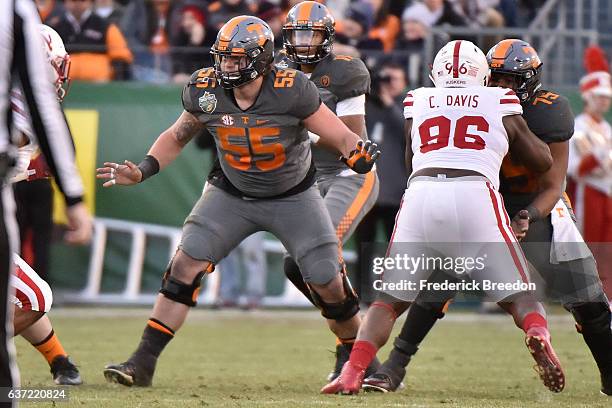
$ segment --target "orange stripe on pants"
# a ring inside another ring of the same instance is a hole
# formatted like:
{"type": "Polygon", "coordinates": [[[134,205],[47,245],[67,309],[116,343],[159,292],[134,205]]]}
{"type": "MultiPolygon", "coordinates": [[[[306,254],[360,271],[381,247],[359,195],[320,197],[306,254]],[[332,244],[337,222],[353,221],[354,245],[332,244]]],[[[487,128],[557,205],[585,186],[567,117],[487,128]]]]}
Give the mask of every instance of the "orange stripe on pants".
{"type": "Polygon", "coordinates": [[[343,237],[350,228],[367,201],[374,187],[376,179],[376,173],[372,172],[367,173],[363,185],[359,190],[355,198],[338,224],[336,228],[336,232],[339,242],[339,256],[341,260],[342,245],[343,237]]]}

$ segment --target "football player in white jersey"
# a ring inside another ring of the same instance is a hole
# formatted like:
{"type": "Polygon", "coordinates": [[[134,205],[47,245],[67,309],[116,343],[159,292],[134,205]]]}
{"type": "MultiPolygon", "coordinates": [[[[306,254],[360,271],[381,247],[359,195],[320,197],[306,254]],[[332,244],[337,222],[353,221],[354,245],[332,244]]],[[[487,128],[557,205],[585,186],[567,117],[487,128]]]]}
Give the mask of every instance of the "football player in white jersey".
{"type": "MultiPolygon", "coordinates": [[[[13,300],[14,308],[14,333],[23,337],[35,347],[49,363],[54,382],[59,385],[78,385],[82,383],[78,369],[69,358],[54,331],[50,321],[46,314],[50,309],[53,299],[50,287],[22,258],[14,254],[15,269],[11,278],[11,284],[14,290],[13,300]]],[[[14,122],[15,136],[19,142],[17,163],[11,178],[11,182],[26,180],[29,181],[49,177],[50,173],[39,150],[26,106],[19,88],[15,87],[11,92],[11,105],[14,122]]],[[[45,25],[40,25],[40,32],[42,36],[50,72],[49,77],[53,81],[59,100],[63,100],[69,79],[70,58],[59,35],[51,28],[45,25]]],[[[79,203],[81,210],[87,211],[83,203],[79,203]]],[[[80,237],[73,237],[66,240],[77,238],[75,243],[79,243],[80,237]]]]}
{"type": "MultiPolygon", "coordinates": [[[[552,165],[552,158],[548,147],[531,132],[522,118],[522,109],[519,99],[512,90],[497,87],[487,88],[489,69],[486,58],[482,51],[469,41],[450,41],[439,51],[434,60],[431,76],[436,88],[422,88],[409,92],[404,102],[407,171],[410,176],[385,261],[400,259],[414,259],[433,254],[440,258],[449,259],[495,255],[486,260],[486,268],[469,267],[466,274],[474,281],[482,283],[486,280],[502,284],[503,289],[483,291],[513,316],[516,325],[526,332],[526,344],[536,363],[544,384],[553,392],[561,392],[565,381],[563,371],[551,345],[544,309],[522,285],[505,285],[515,282],[529,284],[527,263],[513,232],[498,189],[501,163],[508,150],[520,157],[524,165],[534,171],[544,172],[552,165]]],[[[404,312],[420,292],[422,282],[428,283],[431,275],[442,268],[435,266],[418,266],[409,271],[397,263],[384,269],[383,284],[379,299],[370,307],[360,329],[348,363],[344,366],[340,377],[323,388],[322,393],[355,394],[360,390],[365,368],[387,340],[397,316],[404,312]],[[410,280],[415,286],[401,284],[410,280]]],[[[459,281],[466,282],[456,266],[445,272],[459,281]]]]}

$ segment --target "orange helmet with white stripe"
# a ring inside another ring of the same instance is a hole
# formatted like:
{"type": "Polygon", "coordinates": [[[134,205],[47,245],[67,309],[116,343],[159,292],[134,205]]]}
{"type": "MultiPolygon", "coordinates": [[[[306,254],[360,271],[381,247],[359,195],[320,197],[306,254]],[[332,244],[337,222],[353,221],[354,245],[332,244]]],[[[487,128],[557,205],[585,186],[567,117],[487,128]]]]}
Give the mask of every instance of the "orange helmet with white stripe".
{"type": "Polygon", "coordinates": [[[542,86],[541,79],[542,63],[535,49],[528,42],[518,39],[506,39],[501,41],[492,47],[487,54],[487,58],[491,71],[491,75],[494,80],[500,76],[512,79],[515,85],[512,87],[521,101],[524,102],[531,99],[542,86]]]}
{"type": "Polygon", "coordinates": [[[312,1],[304,1],[291,8],[287,15],[286,21],[283,27],[283,45],[288,58],[294,62],[302,64],[313,64],[321,60],[331,53],[335,31],[335,20],[325,5],[312,1]]]}
{"type": "Polygon", "coordinates": [[[228,21],[220,30],[211,51],[214,60],[215,74],[218,81],[222,87],[228,89],[238,87],[250,82],[269,71],[274,57],[274,37],[269,25],[257,17],[249,16],[237,16],[228,21]]]}

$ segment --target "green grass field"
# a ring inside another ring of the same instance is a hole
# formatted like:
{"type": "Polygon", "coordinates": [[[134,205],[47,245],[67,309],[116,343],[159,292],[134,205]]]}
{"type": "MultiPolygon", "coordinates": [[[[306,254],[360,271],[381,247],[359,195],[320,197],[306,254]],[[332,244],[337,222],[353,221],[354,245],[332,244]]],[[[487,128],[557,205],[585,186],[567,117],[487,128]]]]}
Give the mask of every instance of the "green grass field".
{"type": "MultiPolygon", "coordinates": [[[[136,346],[148,314],[146,309],[59,309],[50,313],[56,330],[67,350],[80,367],[85,385],[70,389],[70,402],[56,403],[58,407],[429,407],[612,407],[612,399],[601,396],[596,368],[569,317],[555,318],[551,325],[554,343],[567,375],[567,388],[559,395],[550,393],[540,382],[532,368],[533,362],[522,342],[522,334],[506,316],[489,317],[452,313],[435,328],[409,369],[406,389],[396,394],[364,394],[349,397],[320,395],[319,390],[332,365],[334,340],[315,312],[218,312],[196,309],[161,357],[152,388],[128,388],[105,382],[101,369],[106,363],[123,361],[136,346]]],[[[52,384],[47,364],[38,353],[21,338],[16,343],[23,387],[47,387],[52,384]]],[[[43,403],[28,403],[21,406],[43,406],[43,403]]],[[[386,347],[379,356],[385,357],[388,351],[386,347]]]]}

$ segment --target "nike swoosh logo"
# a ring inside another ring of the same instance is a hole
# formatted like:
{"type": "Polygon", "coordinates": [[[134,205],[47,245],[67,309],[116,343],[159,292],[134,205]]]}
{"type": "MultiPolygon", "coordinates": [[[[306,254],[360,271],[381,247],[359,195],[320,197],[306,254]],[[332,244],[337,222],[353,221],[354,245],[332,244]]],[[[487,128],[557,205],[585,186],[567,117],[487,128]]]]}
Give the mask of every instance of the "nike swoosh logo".
{"type": "Polygon", "coordinates": [[[256,120],[256,125],[264,124],[269,122],[269,120],[256,120]]]}

